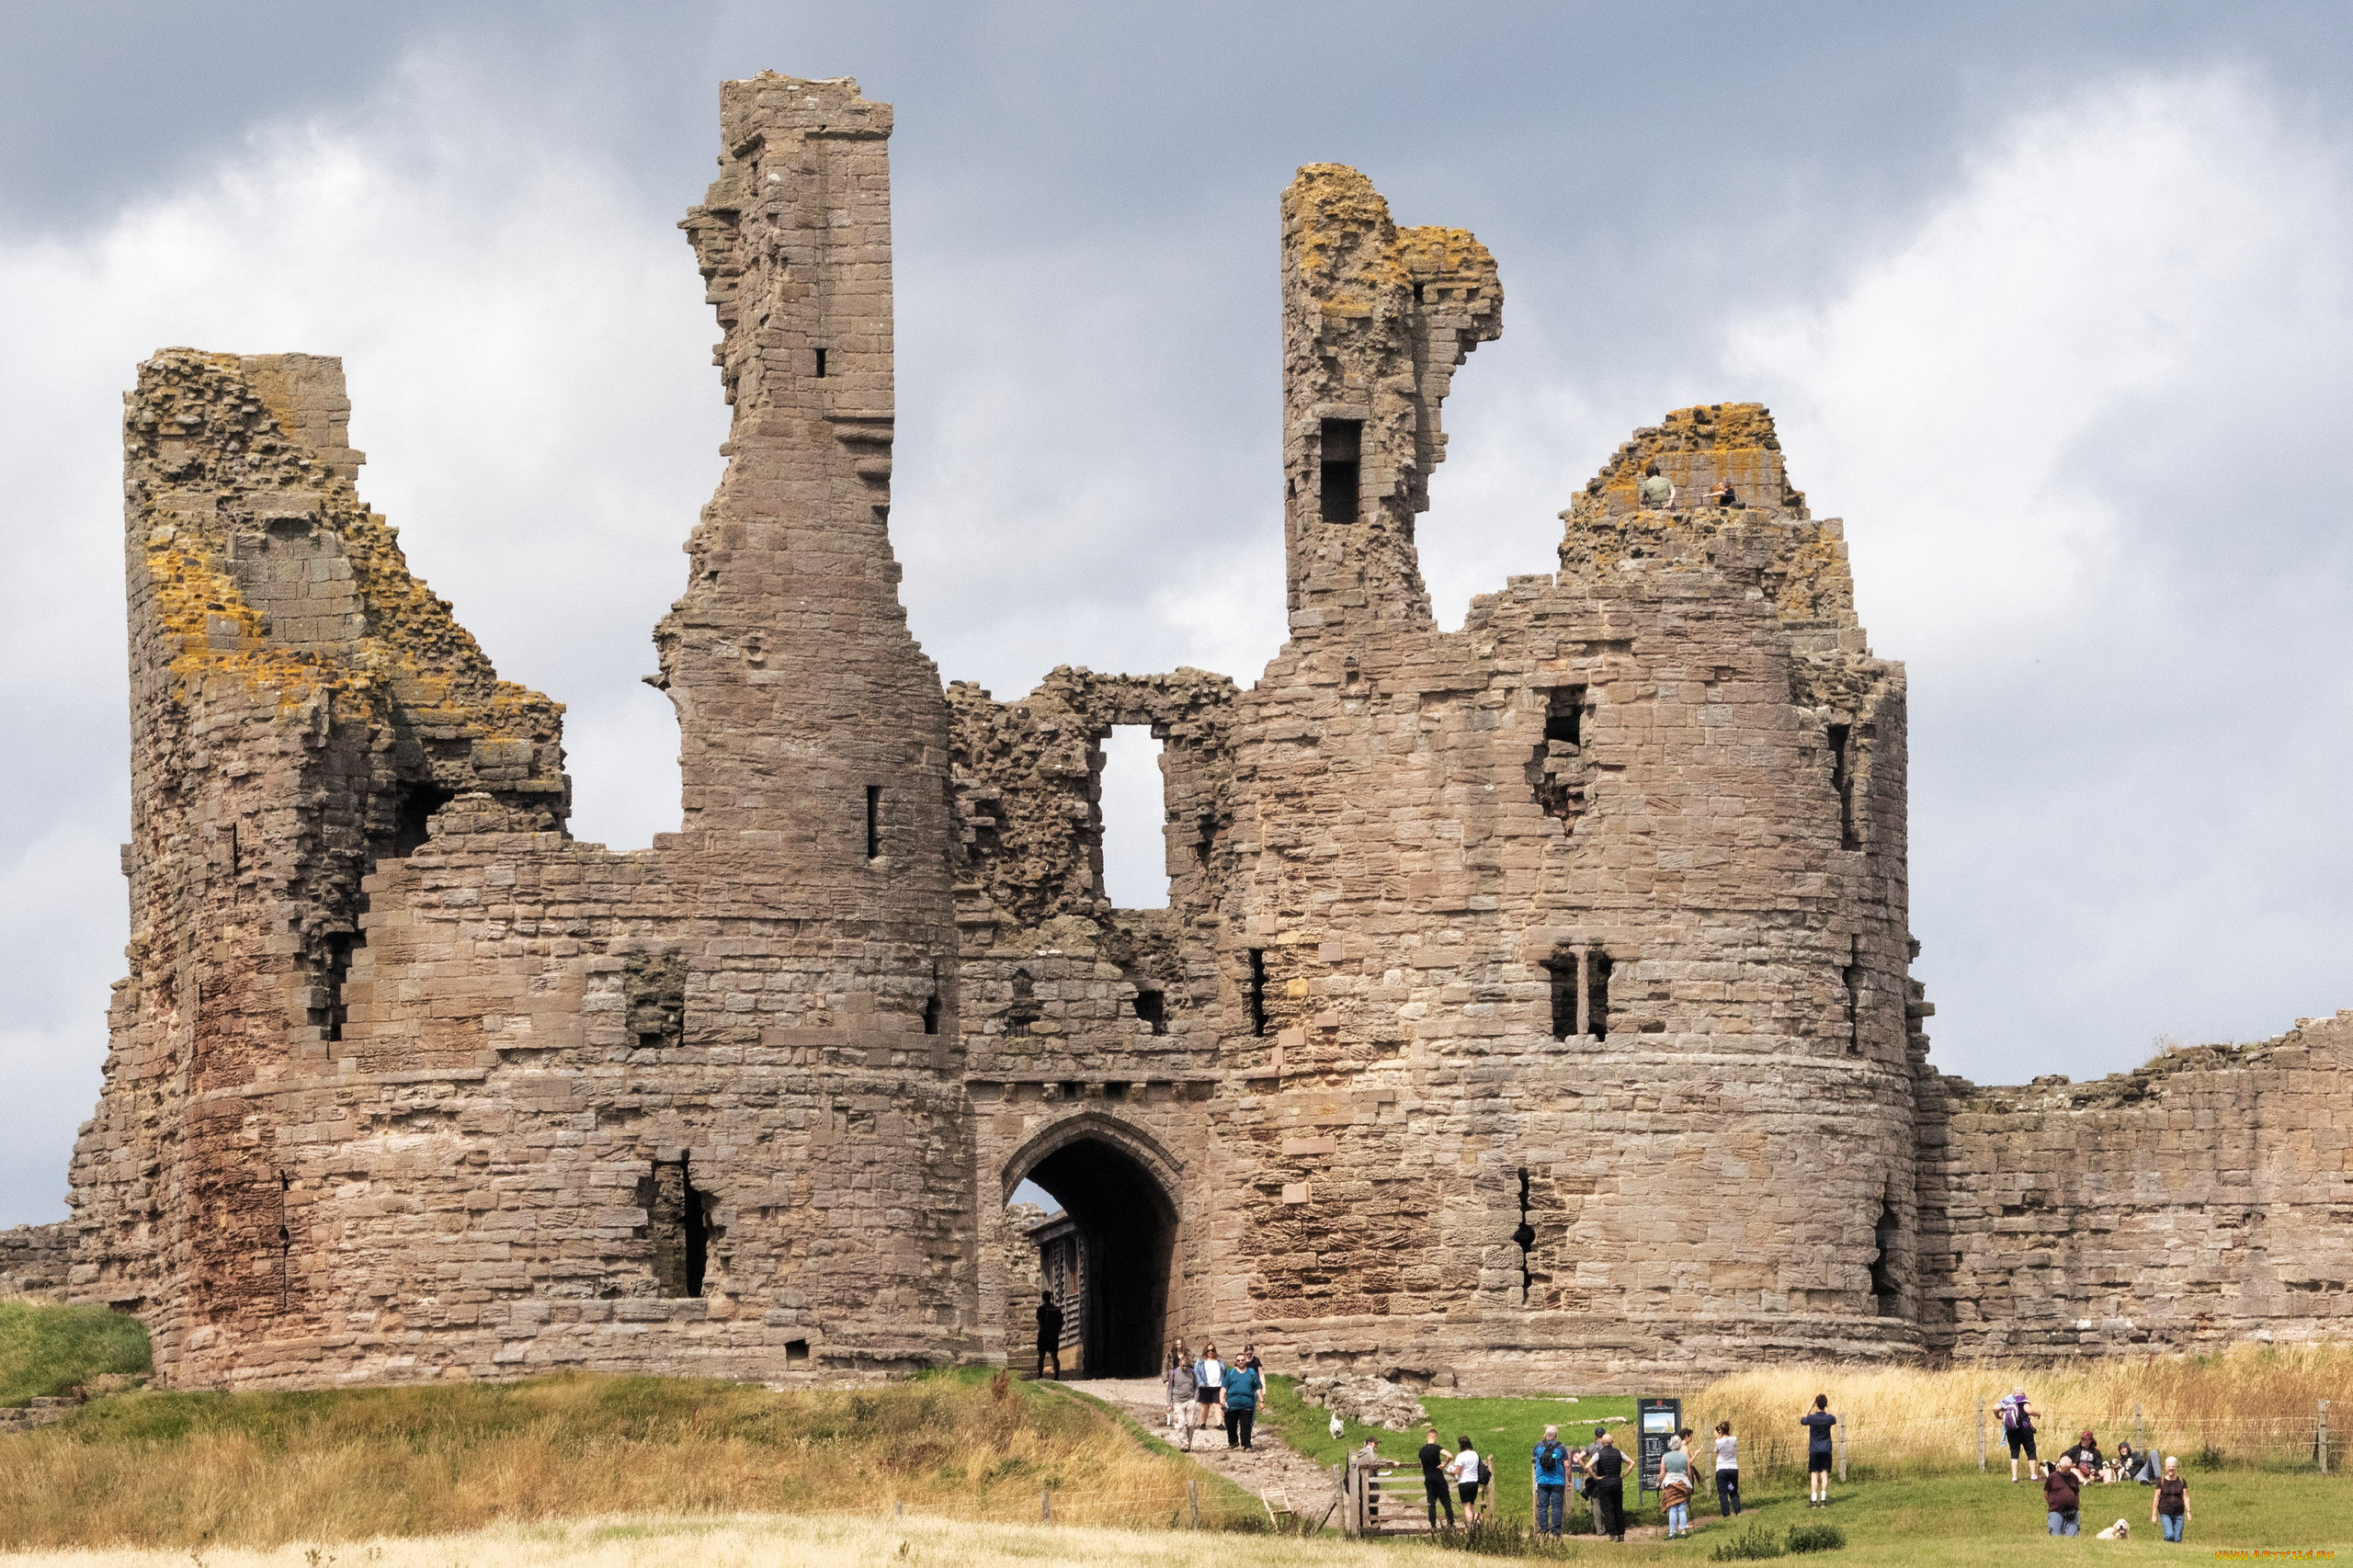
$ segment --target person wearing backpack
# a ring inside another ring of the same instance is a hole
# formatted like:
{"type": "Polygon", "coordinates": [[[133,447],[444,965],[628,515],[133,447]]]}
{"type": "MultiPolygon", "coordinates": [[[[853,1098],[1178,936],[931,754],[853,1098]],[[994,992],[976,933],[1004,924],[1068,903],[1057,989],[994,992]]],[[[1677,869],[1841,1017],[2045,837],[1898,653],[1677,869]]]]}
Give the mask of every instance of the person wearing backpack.
{"type": "Polygon", "coordinates": [[[1449,1469],[1457,1485],[1465,1526],[1474,1525],[1484,1517],[1484,1510],[1481,1502],[1483,1479],[1488,1472],[1485,1462],[1475,1448],[1472,1438],[1465,1435],[1449,1469]]]}
{"type": "Polygon", "coordinates": [[[1563,1532],[1570,1459],[1569,1450],[1560,1442],[1556,1425],[1546,1426],[1541,1439],[1532,1451],[1532,1498],[1536,1531],[1540,1535],[1561,1536],[1563,1532]]]}
{"type": "Polygon", "coordinates": [[[2028,1479],[2040,1479],[2040,1469],[2036,1449],[2036,1432],[2033,1416],[2026,1392],[2022,1385],[2015,1387],[2013,1392],[1999,1402],[1997,1407],[2009,1456],[2012,1484],[2019,1481],[2018,1468],[2022,1455],[2026,1463],[2028,1479]]]}

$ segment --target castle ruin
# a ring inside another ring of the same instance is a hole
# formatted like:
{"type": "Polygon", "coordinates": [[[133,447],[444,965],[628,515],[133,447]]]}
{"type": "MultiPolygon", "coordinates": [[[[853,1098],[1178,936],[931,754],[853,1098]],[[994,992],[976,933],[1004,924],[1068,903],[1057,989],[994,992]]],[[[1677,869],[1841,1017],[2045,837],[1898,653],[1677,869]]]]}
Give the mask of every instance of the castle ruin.
{"type": "Polygon", "coordinates": [[[1907,921],[1904,673],[1867,647],[1838,522],[1812,516],[1762,406],[1703,404],[1638,431],[1566,510],[1557,572],[1516,577],[1441,631],[1415,552],[1452,376],[1503,324],[1496,265],[1467,231],[1399,226],[1356,170],[1312,165],[1282,198],[1284,490],[1290,639],[1251,687],[1198,670],[1117,676],[1063,667],[1016,702],[940,677],[907,630],[888,531],[894,427],[887,108],[854,84],[765,75],[723,85],[721,176],[684,222],[725,335],[717,358],[733,419],[724,480],[689,537],[687,588],[654,634],[683,757],[681,825],[631,854],[571,838],[558,703],[503,681],[358,494],[338,361],[166,349],[141,367],[125,423],[134,778],[130,976],[116,988],[102,1102],[78,1142],[61,1247],[67,1293],[142,1315],[173,1386],[290,1387],[590,1369],[792,1381],[1024,1358],[1034,1258],[1000,1212],[1025,1177],[1063,1199],[1089,1369],[1146,1372],[1170,1337],[1253,1339],[1283,1368],[1412,1371],[1476,1388],[1624,1387],[1777,1358],[2074,1354],[2344,1334],[2353,1320],[2353,1013],[2256,1046],[2190,1050],[2101,1083],[1982,1090],[1931,1069],[1907,921]],[[1169,906],[1113,908],[1101,868],[1100,745],[1113,725],[1148,725],[1163,744],[1169,906]]]}

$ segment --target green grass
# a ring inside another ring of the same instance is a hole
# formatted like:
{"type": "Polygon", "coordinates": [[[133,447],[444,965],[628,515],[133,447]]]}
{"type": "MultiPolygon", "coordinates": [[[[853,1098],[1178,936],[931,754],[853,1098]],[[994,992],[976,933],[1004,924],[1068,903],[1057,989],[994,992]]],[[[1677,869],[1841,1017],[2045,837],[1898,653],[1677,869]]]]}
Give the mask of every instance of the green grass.
{"type": "Polygon", "coordinates": [[[145,1330],[136,1320],[98,1307],[0,1302],[0,1406],[20,1406],[36,1398],[63,1395],[74,1387],[109,1374],[145,1374],[151,1368],[151,1353],[145,1330]]]}

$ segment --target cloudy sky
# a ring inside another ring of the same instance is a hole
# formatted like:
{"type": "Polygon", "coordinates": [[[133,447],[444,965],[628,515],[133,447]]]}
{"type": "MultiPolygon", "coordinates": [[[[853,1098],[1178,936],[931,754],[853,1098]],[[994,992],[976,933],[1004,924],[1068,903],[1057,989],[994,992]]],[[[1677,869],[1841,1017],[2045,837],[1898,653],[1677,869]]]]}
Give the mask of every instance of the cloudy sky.
{"type": "MultiPolygon", "coordinates": [[[[2345,428],[2353,402],[2353,13],[2328,4],[1300,5],[442,3],[132,5],[12,0],[0,17],[0,559],[12,602],[0,639],[0,1224],[58,1217],[70,1137],[94,1098],[126,917],[115,846],[128,835],[116,411],[138,360],[161,345],[343,356],[367,494],[507,675],[565,701],[581,836],[636,846],[676,819],[675,738],[647,632],[684,579],[677,547],[716,477],[724,417],[707,349],[716,334],[676,220],[710,177],[716,81],[761,70],[855,77],[893,104],[902,427],[893,518],[915,627],[945,672],[1014,695],[1061,661],[1142,672],[1188,663],[1251,677],[1280,637],[1276,197],[1297,164],[1343,160],[1370,174],[1402,221],[1471,226],[1500,258],[1507,327],[1459,377],[1423,551],[1440,616],[1455,624],[1470,594],[1552,564],[1560,509],[1629,429],[1690,401],[1766,400],[1817,514],[1845,517],[1874,649],[1909,663],[1913,698],[1914,917],[1943,1067],[1986,1082],[2127,1069],[2164,1040],[2255,1040],[2353,1001],[2353,817],[2344,807],[2353,649],[2353,483],[2345,428]]],[[[1118,821],[1149,816],[1149,756],[1121,750],[1118,821]]],[[[1132,835],[1114,869],[1131,901],[1151,897],[1132,835]]]]}

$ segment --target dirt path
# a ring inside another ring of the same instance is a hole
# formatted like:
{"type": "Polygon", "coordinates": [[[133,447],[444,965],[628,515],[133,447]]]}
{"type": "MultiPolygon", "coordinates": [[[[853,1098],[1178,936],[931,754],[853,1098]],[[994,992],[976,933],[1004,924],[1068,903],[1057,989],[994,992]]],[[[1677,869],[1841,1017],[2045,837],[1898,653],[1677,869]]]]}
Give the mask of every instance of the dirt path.
{"type": "MultiPolygon", "coordinates": [[[[1336,1488],[1335,1472],[1292,1449],[1262,1423],[1256,1429],[1251,1450],[1228,1449],[1222,1429],[1197,1432],[1189,1458],[1254,1493],[1266,1496],[1275,1508],[1321,1517],[1336,1488]]],[[[1066,1385],[1101,1399],[1122,1410],[1157,1437],[1183,1445],[1167,1427],[1164,1386],[1158,1379],[1074,1380],[1066,1385]]]]}

